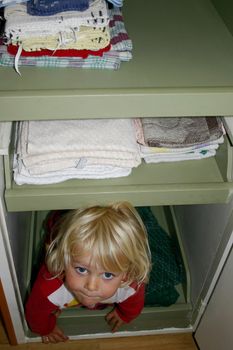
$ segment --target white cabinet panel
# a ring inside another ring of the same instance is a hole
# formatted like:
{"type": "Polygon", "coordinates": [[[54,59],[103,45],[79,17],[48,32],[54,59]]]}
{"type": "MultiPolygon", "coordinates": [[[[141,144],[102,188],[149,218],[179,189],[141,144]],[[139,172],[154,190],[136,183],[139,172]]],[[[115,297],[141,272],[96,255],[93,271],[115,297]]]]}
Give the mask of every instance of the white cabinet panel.
{"type": "Polygon", "coordinates": [[[233,304],[232,300],[233,292],[233,252],[232,248],[230,254],[224,267],[206,310],[196,332],[195,337],[201,350],[231,350],[233,347],[233,334],[232,330],[233,318],[233,304]]]}

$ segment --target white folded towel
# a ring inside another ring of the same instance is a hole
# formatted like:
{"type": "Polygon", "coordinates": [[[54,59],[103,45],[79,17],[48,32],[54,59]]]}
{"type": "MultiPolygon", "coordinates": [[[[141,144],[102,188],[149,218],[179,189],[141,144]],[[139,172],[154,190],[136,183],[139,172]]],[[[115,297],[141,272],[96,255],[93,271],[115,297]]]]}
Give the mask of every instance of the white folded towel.
{"type": "Polygon", "coordinates": [[[193,160],[202,159],[210,157],[215,156],[215,155],[220,143],[221,145],[224,141],[224,137],[222,136],[218,139],[205,144],[196,145],[188,147],[180,148],[176,148],[154,147],[150,147],[141,145],[140,147],[141,157],[146,161],[144,162],[148,163],[173,162],[187,160],[193,160]]]}
{"type": "Polygon", "coordinates": [[[0,155],[7,155],[9,152],[9,147],[11,136],[12,122],[1,122],[0,125],[0,155]]]}
{"type": "Polygon", "coordinates": [[[76,167],[81,158],[86,158],[89,164],[97,163],[96,158],[99,164],[104,164],[127,167],[136,167],[141,163],[141,159],[135,134],[135,130],[131,119],[91,119],[90,120],[38,121],[21,122],[19,133],[21,134],[17,151],[19,155],[23,160],[25,166],[29,167],[40,164],[44,162],[49,164],[61,160],[70,161],[74,160],[76,167]]]}
{"type": "Polygon", "coordinates": [[[17,184],[27,183],[40,184],[60,182],[72,178],[111,178],[129,175],[133,167],[137,167],[141,162],[139,147],[137,143],[133,121],[130,119],[92,119],[88,120],[42,121],[26,121],[18,123],[17,133],[18,137],[14,167],[14,179],[17,184]]]}
{"type": "Polygon", "coordinates": [[[73,168],[60,171],[49,172],[44,174],[32,176],[26,169],[21,161],[15,158],[14,163],[14,180],[18,185],[29,184],[38,185],[59,183],[71,179],[107,179],[127,176],[131,173],[132,169],[130,168],[125,168],[109,166],[95,165],[86,166],[82,169],[77,169],[73,168]]]}
{"type": "Polygon", "coordinates": [[[195,160],[208,158],[216,155],[216,150],[207,150],[209,151],[203,153],[201,152],[192,152],[184,154],[174,154],[172,155],[166,154],[158,156],[159,155],[148,155],[144,157],[145,162],[148,163],[155,163],[170,162],[174,162],[188,160],[195,160]]]}

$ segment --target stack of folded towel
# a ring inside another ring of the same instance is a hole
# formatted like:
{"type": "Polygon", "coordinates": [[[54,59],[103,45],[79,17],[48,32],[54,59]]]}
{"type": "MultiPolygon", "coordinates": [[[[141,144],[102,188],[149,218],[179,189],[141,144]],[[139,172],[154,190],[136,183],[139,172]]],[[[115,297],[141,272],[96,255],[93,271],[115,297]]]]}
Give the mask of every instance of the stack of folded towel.
{"type": "Polygon", "coordinates": [[[188,160],[201,159],[214,156],[220,144],[224,142],[224,137],[225,131],[220,117],[209,117],[183,118],[144,118],[135,120],[137,131],[137,138],[140,145],[141,155],[146,163],[153,163],[188,160]]]}
{"type": "Polygon", "coordinates": [[[39,51],[43,49],[48,49],[52,51],[59,49],[75,49],[79,50],[83,49],[96,50],[106,47],[109,43],[110,39],[108,27],[109,18],[105,0],[94,0],[89,4],[89,0],[84,0],[74,1],[72,0],[52,1],[52,3],[47,0],[31,0],[26,3],[17,4],[13,6],[6,6],[4,14],[6,20],[5,33],[6,37],[9,38],[12,45],[18,45],[26,51],[39,51]]]}
{"type": "Polygon", "coordinates": [[[71,179],[95,179],[112,178],[126,176],[130,174],[133,167],[137,167],[141,162],[139,147],[137,143],[133,121],[130,119],[96,119],[94,120],[43,121],[29,121],[19,122],[16,131],[16,150],[14,158],[14,179],[17,184],[45,184],[56,183],[71,179]]]}
{"type": "Polygon", "coordinates": [[[146,163],[172,162],[177,161],[201,159],[214,156],[220,144],[224,142],[225,131],[221,119],[217,117],[197,118],[154,118],[132,119],[100,119],[49,121],[28,121],[18,122],[15,134],[14,179],[17,184],[47,184],[58,183],[70,179],[103,179],[121,177],[130,175],[132,169],[140,165],[143,158],[146,163]]]}
{"type": "Polygon", "coordinates": [[[119,68],[121,61],[129,61],[132,57],[132,43],[126,32],[120,7],[123,1],[108,0],[112,4],[112,9],[107,8],[109,3],[103,0],[30,0],[25,3],[20,3],[5,7],[4,14],[6,20],[5,29],[5,36],[7,39],[7,51],[1,48],[0,65],[9,65],[13,62],[17,71],[19,65],[34,65],[48,67],[72,67],[95,68],[106,68],[115,69],[119,68]]]}

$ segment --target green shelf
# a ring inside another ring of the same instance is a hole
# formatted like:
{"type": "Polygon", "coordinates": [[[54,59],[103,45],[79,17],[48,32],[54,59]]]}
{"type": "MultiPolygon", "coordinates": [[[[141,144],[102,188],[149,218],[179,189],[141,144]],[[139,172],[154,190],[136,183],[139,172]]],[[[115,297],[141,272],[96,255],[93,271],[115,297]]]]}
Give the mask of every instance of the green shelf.
{"type": "Polygon", "coordinates": [[[6,181],[5,200],[8,211],[24,211],[75,208],[88,205],[106,203],[116,201],[129,200],[134,206],[157,205],[200,204],[215,203],[224,203],[229,201],[233,194],[232,171],[232,148],[226,136],[225,141],[219,148],[215,157],[198,160],[165,163],[151,164],[143,163],[132,171],[131,175],[114,179],[80,180],[69,180],[58,184],[46,185],[17,185],[13,179],[11,157],[5,156],[5,177],[6,181]]]}
{"type": "Polygon", "coordinates": [[[230,30],[225,23],[230,23],[229,18],[224,22],[227,12],[227,1],[220,6],[215,6],[220,1],[200,0],[157,0],[149,1],[143,6],[141,0],[126,0],[123,9],[123,13],[128,33],[133,42],[133,59],[129,62],[124,62],[118,71],[64,68],[45,68],[21,67],[21,77],[11,68],[0,68],[0,90],[1,120],[60,119],[91,118],[119,118],[126,117],[208,115],[232,115],[233,111],[233,38],[230,30]]]}

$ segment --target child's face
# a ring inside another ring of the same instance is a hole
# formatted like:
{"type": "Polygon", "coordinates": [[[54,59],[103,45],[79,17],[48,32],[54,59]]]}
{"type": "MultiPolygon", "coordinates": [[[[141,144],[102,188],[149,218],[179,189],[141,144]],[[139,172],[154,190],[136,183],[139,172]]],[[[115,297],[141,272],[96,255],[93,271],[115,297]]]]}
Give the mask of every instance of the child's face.
{"type": "Polygon", "coordinates": [[[91,260],[91,255],[87,253],[83,255],[83,256],[72,262],[72,264],[67,267],[65,271],[65,279],[67,288],[72,292],[80,303],[85,306],[89,307],[93,307],[97,304],[113,296],[122,283],[126,276],[124,273],[118,273],[110,271],[106,271],[98,265],[94,264],[91,260]]]}

